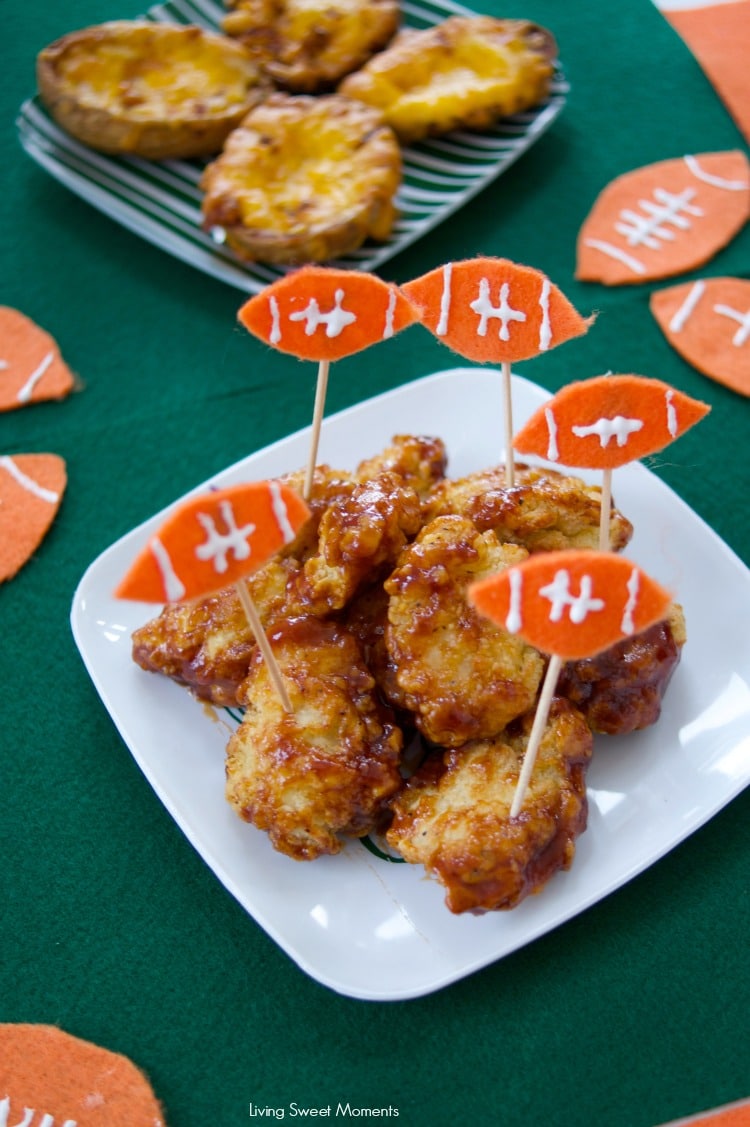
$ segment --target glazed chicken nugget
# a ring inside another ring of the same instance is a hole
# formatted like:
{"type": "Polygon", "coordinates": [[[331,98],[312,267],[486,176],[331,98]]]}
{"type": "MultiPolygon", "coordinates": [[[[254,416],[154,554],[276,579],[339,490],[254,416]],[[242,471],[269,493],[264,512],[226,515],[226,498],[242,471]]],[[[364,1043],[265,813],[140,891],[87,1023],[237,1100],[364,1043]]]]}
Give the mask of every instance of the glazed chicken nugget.
{"type": "Polygon", "coordinates": [[[357,98],[381,111],[402,142],[412,142],[460,128],[483,131],[500,118],[529,109],[543,100],[549,92],[558,48],[550,32],[526,20],[501,20],[486,16],[454,16],[431,28],[419,31],[408,29],[400,31],[389,47],[341,82],[339,92],[350,98],[357,98]]]}
{"type": "Polygon", "coordinates": [[[624,639],[609,649],[593,657],[564,664],[555,690],[577,706],[594,732],[610,735],[624,734],[645,728],[655,723],[659,718],[666,689],[679,662],[686,639],[685,619],[682,608],[674,603],[666,619],[631,637],[624,639]]]}
{"type": "MultiPolygon", "coordinates": [[[[566,476],[554,470],[517,465],[515,469],[515,484],[510,488],[506,483],[505,466],[491,467],[461,478],[437,483],[424,498],[423,508],[425,521],[450,512],[466,516],[482,531],[492,529],[501,541],[522,545],[530,552],[556,550],[567,548],[598,548],[601,505],[601,488],[586,484],[580,477],[566,476]]],[[[612,549],[619,552],[629,542],[633,531],[631,523],[613,506],[611,510],[610,529],[612,549]]]]}
{"type": "Polygon", "coordinates": [[[445,477],[447,465],[447,454],[444,441],[438,438],[426,436],[404,435],[400,434],[393,437],[391,445],[375,456],[359,463],[355,475],[359,481],[367,481],[386,471],[397,473],[422,497],[438,482],[445,477]]]}
{"type": "Polygon", "coordinates": [[[376,581],[396,560],[401,550],[419,529],[421,518],[420,502],[415,492],[400,475],[388,471],[356,486],[349,497],[327,509],[320,522],[317,553],[305,562],[300,582],[301,597],[319,614],[341,610],[362,586],[376,581]]]}
{"type": "Polygon", "coordinates": [[[222,31],[241,42],[254,61],[280,88],[295,93],[318,93],[331,88],[342,78],[362,65],[377,51],[386,46],[398,28],[401,17],[397,0],[228,0],[227,6],[232,10],[222,20],[222,31]]]}
{"type": "Polygon", "coordinates": [[[577,839],[587,826],[585,777],[592,751],[592,735],[582,716],[569,702],[554,697],[522,810],[513,818],[509,817],[532,717],[526,717],[513,734],[504,733],[491,740],[474,741],[448,752],[433,754],[416,772],[392,802],[393,821],[386,835],[389,844],[409,862],[421,865],[446,888],[446,905],[452,913],[475,913],[514,908],[529,894],[538,892],[556,872],[571,868],[577,839]]]}
{"type": "Polygon", "coordinates": [[[270,638],[294,711],[285,712],[262,659],[257,657],[239,695],[246,706],[244,720],[228,742],[226,764],[226,796],[241,818],[267,832],[275,849],[299,861],[340,852],[343,836],[362,836],[371,830],[387,802],[401,786],[399,764],[402,742],[400,731],[374,692],[374,684],[355,638],[339,625],[314,619],[298,619],[285,624],[270,638]]]}
{"type": "Polygon", "coordinates": [[[201,178],[203,225],[207,231],[221,231],[228,246],[242,259],[284,265],[323,262],[351,253],[369,239],[386,241],[396,219],[395,195],[401,183],[402,159],[398,141],[378,110],[335,94],[319,97],[273,94],[247,116],[229,137],[220,156],[206,167],[201,178]]]}
{"type": "Polygon", "coordinates": [[[431,743],[453,747],[472,739],[492,737],[504,729],[509,722],[532,707],[545,664],[540,654],[518,637],[509,634],[474,610],[465,598],[468,584],[526,559],[525,549],[512,545],[501,545],[492,531],[480,533],[470,520],[457,516],[443,516],[424,526],[415,541],[405,549],[384,587],[390,598],[385,638],[395,690],[391,704],[414,712],[416,726],[431,743]]]}

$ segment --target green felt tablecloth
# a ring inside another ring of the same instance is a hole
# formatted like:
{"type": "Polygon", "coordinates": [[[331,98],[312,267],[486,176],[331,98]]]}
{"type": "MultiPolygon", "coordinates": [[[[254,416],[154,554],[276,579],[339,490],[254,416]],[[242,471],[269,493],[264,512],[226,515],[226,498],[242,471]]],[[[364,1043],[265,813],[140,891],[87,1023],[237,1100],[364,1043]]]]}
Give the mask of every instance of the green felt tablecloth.
{"type": "MultiPolygon", "coordinates": [[[[236,1127],[250,1120],[249,1105],[319,1107],[349,1101],[358,1108],[392,1107],[409,1127],[443,1127],[458,1121],[518,1127],[645,1127],[750,1094],[748,933],[750,929],[750,794],[744,793],[653,867],[568,923],[493,966],[425,998],[389,1003],[360,1002],[333,993],[300,971],[220,884],[164,810],[118,735],[79,658],[68,623],[73,591],[89,563],[120,535],[223,467],[310,422],[311,391],[294,360],[275,356],[235,326],[241,293],[190,268],[120,227],[51,179],[22,152],[14,125],[17,109],[34,88],[34,57],[41,47],[72,28],[140,12],[136,0],[70,0],[66,3],[3,3],[1,303],[20,309],[54,334],[83,388],[69,399],[0,415],[1,453],[52,451],[66,458],[70,482],[59,516],[33,560],[0,591],[2,657],[0,868],[0,1021],[51,1023],[131,1057],[150,1077],[171,1127],[236,1127]]],[[[697,374],[672,351],[648,311],[650,284],[608,290],[573,278],[576,234],[600,187],[625,170],[672,156],[747,146],[689,52],[649,1],[530,0],[511,9],[485,0],[483,12],[534,18],[555,32],[572,90],[564,113],[532,150],[453,219],[383,267],[382,276],[400,283],[448,260],[483,254],[501,255],[543,269],[581,312],[600,311],[591,333],[520,370],[552,390],[571,380],[614,370],[656,376],[711,404],[712,415],[656,461],[656,471],[746,562],[750,561],[747,400],[697,374]]],[[[454,363],[423,331],[408,331],[382,347],[343,362],[329,388],[328,412],[454,363]]],[[[750,228],[746,228],[699,275],[750,275],[750,228]]]]}

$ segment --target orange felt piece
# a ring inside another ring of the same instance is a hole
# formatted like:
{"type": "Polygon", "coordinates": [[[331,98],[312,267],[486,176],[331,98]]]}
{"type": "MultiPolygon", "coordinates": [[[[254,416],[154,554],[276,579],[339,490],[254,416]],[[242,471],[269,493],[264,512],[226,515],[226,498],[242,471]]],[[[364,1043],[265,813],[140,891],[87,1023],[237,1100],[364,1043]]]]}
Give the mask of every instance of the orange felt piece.
{"type": "Polygon", "coordinates": [[[750,67],[747,62],[750,55],[750,0],[734,0],[734,2],[673,10],[665,9],[662,13],[688,46],[746,139],[750,143],[750,67]]]}
{"type": "Polygon", "coordinates": [[[708,261],[742,229],[750,216],[750,163],[740,150],[702,154],[663,161],[633,170],[611,181],[600,194],[580,230],[577,243],[577,279],[613,285],[630,284],[668,277],[700,267],[708,261]]]}
{"type": "Polygon", "coordinates": [[[670,344],[692,366],[710,378],[745,396],[750,396],[750,281],[731,277],[720,277],[682,284],[653,293],[650,299],[650,309],[670,344]]]}
{"type": "Polygon", "coordinates": [[[398,287],[368,273],[315,266],[306,266],[282,278],[245,303],[238,312],[238,319],[247,330],[278,350],[306,360],[334,361],[388,339],[417,320],[417,312],[398,287]]]}
{"type": "Polygon", "coordinates": [[[569,384],[535,412],[513,439],[513,446],[521,454],[538,456],[569,467],[599,469],[612,469],[661,450],[693,426],[710,411],[710,407],[658,380],[634,375],[607,375],[569,384]]]}
{"type": "Polygon", "coordinates": [[[420,320],[440,340],[460,355],[481,363],[510,363],[533,357],[587,331],[595,317],[582,318],[558,288],[540,271],[499,258],[479,257],[474,259],[447,264],[403,285],[401,289],[420,310],[420,320]]]}
{"type": "Polygon", "coordinates": [[[740,1100],[662,1124],[661,1127],[714,1127],[750,1127],[750,1098],[740,1100]]]}
{"type": "Polygon", "coordinates": [[[61,356],[59,348],[53,337],[25,315],[14,308],[2,306],[0,310],[0,411],[14,410],[33,402],[63,398],[73,390],[75,383],[73,375],[61,356]]]}
{"type": "Polygon", "coordinates": [[[130,1059],[73,1036],[53,1026],[38,1024],[0,1024],[0,1122],[11,1125],[53,1123],[59,1127],[164,1127],[162,1108],[145,1076],[130,1059]]]}
{"type": "Polygon", "coordinates": [[[595,655],[625,638],[663,619],[672,600],[669,593],[631,562],[613,553],[588,550],[565,550],[532,555],[522,563],[472,584],[467,595],[478,611],[512,634],[516,634],[544,653],[557,655],[566,660],[576,660],[595,655]]]}
{"type": "Polygon", "coordinates": [[[21,454],[0,456],[0,582],[12,578],[29,559],[45,536],[60,506],[67,481],[66,465],[63,459],[55,454],[43,453],[39,454],[21,454]]]}
{"type": "Polygon", "coordinates": [[[199,495],[178,506],[164,522],[139,555],[115,592],[115,597],[144,602],[180,602],[207,595],[238,581],[256,570],[282,547],[291,542],[310,515],[308,507],[295,491],[279,482],[272,480],[240,485],[199,495]]]}

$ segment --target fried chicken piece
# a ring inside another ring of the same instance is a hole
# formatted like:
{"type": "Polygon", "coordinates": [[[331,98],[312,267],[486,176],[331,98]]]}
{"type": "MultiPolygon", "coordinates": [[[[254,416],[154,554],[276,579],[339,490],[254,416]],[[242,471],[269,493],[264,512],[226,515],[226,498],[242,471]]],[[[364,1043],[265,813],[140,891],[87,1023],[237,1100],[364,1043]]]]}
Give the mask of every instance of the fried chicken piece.
{"type": "Polygon", "coordinates": [[[543,101],[550,89],[557,49],[552,33],[526,20],[496,19],[486,16],[453,16],[425,30],[403,29],[386,49],[340,83],[339,91],[347,97],[359,99],[381,110],[401,141],[408,143],[459,128],[485,130],[500,118],[526,110],[543,101]]]}
{"type": "Polygon", "coordinates": [[[415,713],[415,723],[425,737],[436,744],[453,747],[472,739],[492,737],[532,706],[543,670],[543,659],[537,651],[477,613],[465,598],[468,584],[526,559],[526,550],[513,545],[501,545],[492,531],[480,533],[469,519],[457,516],[443,516],[424,526],[416,540],[402,553],[397,566],[384,585],[390,597],[386,643],[396,689],[389,702],[415,713]]]}
{"type": "Polygon", "coordinates": [[[665,691],[680,660],[682,648],[686,640],[685,623],[682,607],[674,603],[667,619],[593,657],[564,665],[557,683],[556,691],[571,701],[582,712],[593,732],[611,735],[624,734],[650,726],[659,719],[665,691]]]}
{"type": "MultiPolygon", "coordinates": [[[[132,658],[143,670],[162,674],[190,688],[195,696],[220,706],[237,705],[237,689],[246,676],[257,645],[234,586],[230,586],[213,595],[192,602],[167,604],[158,616],[134,631],[132,638],[132,658]]],[[[294,601],[294,589],[289,580],[300,569],[297,561],[274,558],[245,581],[264,627],[300,609],[294,601]]]]}
{"type": "Polygon", "coordinates": [[[242,818],[268,833],[275,849],[297,860],[309,860],[341,850],[341,835],[362,836],[372,829],[385,804],[401,786],[399,761],[402,745],[401,733],[374,694],[374,683],[354,637],[338,625],[314,619],[298,619],[285,624],[269,638],[282,673],[294,711],[286,713],[259,654],[239,694],[248,711],[227,746],[227,799],[242,818]]]}
{"type": "Polygon", "coordinates": [[[391,445],[372,458],[363,461],[358,465],[355,475],[359,481],[367,481],[387,471],[397,473],[422,497],[438,482],[444,478],[447,466],[447,455],[444,442],[438,438],[400,434],[393,437],[391,445]]]}
{"type": "Polygon", "coordinates": [[[372,583],[395,562],[401,550],[420,528],[421,515],[419,499],[413,488],[405,483],[400,475],[388,471],[355,487],[350,496],[329,507],[320,521],[317,553],[305,562],[299,585],[302,600],[311,607],[313,613],[321,615],[342,609],[363,584],[372,583]]]}
{"type": "MultiPolygon", "coordinates": [[[[424,517],[426,521],[447,513],[456,513],[471,519],[480,531],[494,529],[500,541],[520,544],[530,552],[575,548],[598,548],[601,505],[601,489],[588,485],[579,477],[567,476],[553,470],[517,465],[515,469],[515,485],[507,487],[505,467],[501,466],[485,469],[455,480],[446,480],[435,485],[424,500],[424,517]]],[[[620,551],[632,537],[632,524],[613,506],[611,512],[610,535],[613,550],[620,551]]]]}
{"type": "Polygon", "coordinates": [[[532,717],[525,717],[512,734],[504,733],[491,740],[473,741],[459,748],[430,756],[391,803],[394,816],[386,835],[388,841],[408,862],[420,864],[446,888],[446,905],[452,913],[480,913],[516,907],[528,894],[538,892],[555,873],[572,865],[577,839],[586,827],[588,810],[584,778],[592,753],[592,735],[582,716],[569,702],[554,697],[521,812],[513,818],[509,817],[532,717]]]}
{"type": "Polygon", "coordinates": [[[355,70],[386,45],[398,29],[400,18],[398,0],[248,0],[226,0],[231,11],[222,20],[222,29],[227,35],[239,39],[257,65],[271,77],[277,86],[296,93],[316,93],[329,88],[346,75],[355,70]]]}

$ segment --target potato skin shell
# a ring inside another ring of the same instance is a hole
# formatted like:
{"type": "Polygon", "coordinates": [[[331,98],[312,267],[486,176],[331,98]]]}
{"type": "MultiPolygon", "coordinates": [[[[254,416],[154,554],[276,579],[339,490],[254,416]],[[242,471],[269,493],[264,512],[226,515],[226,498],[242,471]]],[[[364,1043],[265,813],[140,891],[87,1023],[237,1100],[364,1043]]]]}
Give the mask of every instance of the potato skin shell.
{"type": "Polygon", "coordinates": [[[108,154],[135,155],[151,160],[187,159],[214,155],[248,111],[266,97],[272,87],[239,43],[197,27],[124,20],[108,22],[69,33],[39,51],[35,65],[39,96],[56,122],[68,133],[91,148],[108,154]],[[195,97],[185,97],[183,104],[149,105],[147,99],[137,98],[130,106],[114,73],[108,80],[105,51],[119,50],[134,71],[177,66],[177,59],[184,60],[179,77],[190,80],[190,67],[194,70],[195,97]],[[81,76],[79,81],[72,80],[71,67],[81,76]],[[92,92],[95,82],[100,86],[98,95],[92,92]],[[201,93],[212,104],[201,104],[201,93]],[[110,81],[111,97],[105,87],[110,81]]]}
{"type": "Polygon", "coordinates": [[[220,157],[206,167],[202,176],[204,229],[223,228],[227,245],[242,259],[291,266],[312,262],[326,262],[353,252],[368,239],[386,240],[397,215],[393,198],[401,182],[402,158],[399,144],[377,110],[337,95],[314,96],[275,94],[250,113],[229,138],[220,157]],[[325,141],[326,131],[335,138],[330,145],[325,141]]]}

